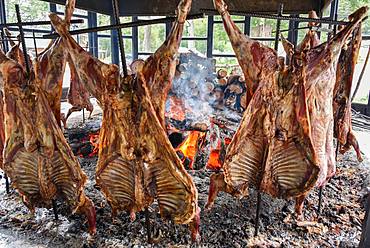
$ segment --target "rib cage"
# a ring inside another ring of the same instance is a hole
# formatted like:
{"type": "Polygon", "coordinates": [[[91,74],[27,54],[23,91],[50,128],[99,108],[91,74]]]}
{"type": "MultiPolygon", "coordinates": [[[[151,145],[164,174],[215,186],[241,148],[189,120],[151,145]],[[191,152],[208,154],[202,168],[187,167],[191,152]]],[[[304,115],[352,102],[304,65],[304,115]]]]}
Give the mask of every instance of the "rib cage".
{"type": "Polygon", "coordinates": [[[257,178],[260,173],[262,164],[264,147],[262,140],[263,140],[263,137],[246,137],[242,144],[240,146],[240,150],[232,156],[232,158],[225,164],[228,168],[225,168],[226,182],[234,187],[239,189],[247,187],[249,184],[253,185],[257,185],[257,178]]]}
{"type": "MultiPolygon", "coordinates": [[[[306,176],[312,173],[312,167],[310,167],[310,163],[307,159],[306,155],[300,152],[301,148],[299,141],[293,138],[285,142],[275,140],[271,150],[270,159],[267,164],[266,169],[271,168],[271,177],[265,178],[265,181],[270,180],[274,180],[276,185],[282,193],[282,196],[299,195],[299,190],[302,189],[306,190],[305,185],[312,185],[311,181],[307,181],[308,177],[306,176]]],[[[268,192],[274,196],[274,191],[270,192],[268,189],[264,189],[268,192]]]]}
{"type": "Polygon", "coordinates": [[[114,206],[113,209],[130,209],[135,203],[135,167],[133,162],[129,162],[122,159],[122,157],[116,157],[113,161],[108,163],[105,168],[97,177],[97,184],[103,188],[103,192],[108,200],[111,206],[114,206]]]}
{"type": "Polygon", "coordinates": [[[163,165],[163,161],[159,161],[152,164],[150,168],[152,179],[155,183],[156,187],[156,194],[158,201],[161,215],[168,219],[173,219],[177,223],[181,223],[181,220],[187,219],[186,224],[190,221],[192,216],[188,214],[194,211],[189,211],[189,207],[187,203],[189,197],[186,192],[188,191],[184,185],[173,179],[172,173],[163,165]]]}

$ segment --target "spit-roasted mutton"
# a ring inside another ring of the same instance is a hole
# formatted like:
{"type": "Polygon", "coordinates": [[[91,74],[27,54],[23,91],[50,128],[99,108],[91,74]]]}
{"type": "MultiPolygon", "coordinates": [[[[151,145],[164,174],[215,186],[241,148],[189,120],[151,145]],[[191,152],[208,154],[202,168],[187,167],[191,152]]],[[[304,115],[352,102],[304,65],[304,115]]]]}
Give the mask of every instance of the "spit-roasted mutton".
{"type": "Polygon", "coordinates": [[[165,42],[157,49],[155,53],[145,60],[143,67],[142,72],[148,84],[153,105],[159,119],[163,128],[165,128],[165,106],[168,94],[172,86],[172,82],[174,77],[178,58],[177,57],[187,15],[191,8],[192,0],[183,0],[178,4],[177,15],[177,20],[173,24],[172,28],[165,42]]]}
{"type": "Polygon", "coordinates": [[[357,140],[352,130],[352,123],[351,100],[350,96],[351,94],[352,84],[355,67],[359,54],[362,39],[361,32],[362,34],[361,24],[355,30],[349,43],[343,47],[339,59],[336,74],[336,82],[334,90],[333,108],[334,110],[334,137],[336,137],[339,143],[341,153],[344,153],[352,147],[356,150],[358,162],[363,160],[357,140]]]}
{"type": "Polygon", "coordinates": [[[13,187],[19,192],[25,205],[33,212],[36,207],[50,207],[53,200],[57,198],[65,201],[73,211],[86,215],[89,225],[89,231],[92,235],[96,232],[95,219],[95,209],[93,203],[85,194],[83,189],[87,178],[81,169],[78,161],[71,151],[55,118],[51,111],[45,95],[34,74],[27,75],[20,64],[6,57],[4,53],[0,50],[0,73],[4,83],[4,101],[5,137],[4,160],[4,170],[11,179],[13,187]]]}
{"type": "Polygon", "coordinates": [[[281,66],[275,51],[246,36],[236,27],[227,11],[227,7],[223,0],[214,0],[215,6],[222,16],[223,22],[247,81],[251,86],[252,97],[239,128],[234,137],[228,149],[223,167],[224,174],[214,175],[211,180],[209,199],[206,207],[211,207],[218,191],[223,190],[234,195],[243,196],[247,195],[249,186],[253,185],[259,190],[270,194],[275,197],[297,197],[296,212],[301,215],[304,198],[313,185],[322,186],[335,174],[335,164],[333,148],[333,111],[332,106],[336,67],[341,49],[351,33],[361,21],[367,12],[367,7],[363,7],[351,16],[352,23],[326,43],[311,49],[302,49],[291,54],[291,63],[289,67],[281,66]]]}
{"type": "Polygon", "coordinates": [[[68,54],[68,65],[70,69],[70,87],[68,93],[68,101],[72,106],[68,111],[67,116],[66,114],[65,120],[67,120],[72,113],[78,111],[82,111],[80,110],[85,109],[90,112],[90,116],[94,108],[93,105],[90,100],[90,94],[86,89],[84,85],[81,81],[78,74],[74,64],[70,56],[68,54]]]}
{"type": "MultiPolygon", "coordinates": [[[[189,224],[192,232],[192,238],[195,240],[199,238],[199,209],[197,205],[197,191],[191,177],[187,173],[171,145],[157,115],[151,99],[150,92],[147,87],[145,77],[139,72],[136,77],[132,76],[121,78],[117,65],[108,65],[91,56],[71,37],[64,22],[56,14],[51,14],[50,17],[56,30],[63,38],[67,48],[76,66],[78,75],[90,93],[99,101],[103,111],[103,120],[100,132],[99,159],[96,174],[96,181],[112,208],[113,216],[120,210],[125,210],[130,213],[132,219],[136,218],[135,213],[147,207],[157,198],[161,215],[164,219],[171,219],[180,224],[189,224]]],[[[180,2],[180,7],[187,4],[192,1],[186,0],[180,2]]]]}
{"type": "MultiPolygon", "coordinates": [[[[64,46],[61,38],[57,38],[49,44],[49,46],[42,52],[38,56],[35,61],[35,65],[41,86],[46,91],[46,95],[50,106],[60,126],[61,123],[61,108],[62,88],[64,75],[67,62],[69,58],[68,52],[64,46]]],[[[71,83],[68,98],[69,102],[72,104],[72,108],[69,113],[81,108],[85,107],[91,110],[92,106],[89,100],[89,96],[84,87],[81,87],[78,77],[75,77],[73,65],[72,64],[71,73],[71,83]],[[77,89],[79,92],[75,93],[77,89]]],[[[65,10],[65,20],[69,30],[71,20],[75,6],[75,0],[67,0],[65,10]]]]}

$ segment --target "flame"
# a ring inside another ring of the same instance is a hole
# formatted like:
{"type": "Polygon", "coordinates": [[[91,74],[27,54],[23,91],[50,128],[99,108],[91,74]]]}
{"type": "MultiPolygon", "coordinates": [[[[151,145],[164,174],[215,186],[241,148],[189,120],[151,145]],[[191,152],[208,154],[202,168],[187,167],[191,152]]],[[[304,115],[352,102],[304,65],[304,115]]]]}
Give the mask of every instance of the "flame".
{"type": "Polygon", "coordinates": [[[189,169],[193,169],[193,164],[195,160],[199,148],[204,140],[205,134],[198,131],[191,131],[189,135],[184,141],[176,150],[177,152],[181,152],[183,156],[179,158],[183,157],[182,161],[183,163],[187,157],[190,161],[189,169]]]}
{"type": "Polygon", "coordinates": [[[221,152],[224,151],[226,151],[226,147],[231,143],[231,139],[229,138],[225,138],[223,144],[222,144],[221,140],[218,141],[217,148],[212,150],[210,153],[209,159],[207,163],[207,168],[213,170],[220,170],[222,166],[221,156],[221,152]]]}

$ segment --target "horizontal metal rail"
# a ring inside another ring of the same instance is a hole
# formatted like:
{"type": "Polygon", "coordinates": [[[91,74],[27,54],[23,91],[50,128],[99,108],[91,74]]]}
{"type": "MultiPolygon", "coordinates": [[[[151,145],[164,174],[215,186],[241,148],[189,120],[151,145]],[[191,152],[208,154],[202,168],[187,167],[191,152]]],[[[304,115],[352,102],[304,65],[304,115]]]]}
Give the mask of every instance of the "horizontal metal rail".
{"type": "MultiPolygon", "coordinates": [[[[257,13],[238,11],[230,11],[230,14],[238,15],[243,16],[247,16],[261,18],[269,19],[284,20],[300,22],[310,22],[323,23],[335,25],[347,25],[351,23],[349,22],[342,21],[338,21],[327,19],[317,19],[313,18],[297,17],[282,15],[281,16],[270,14],[261,13],[257,13]]],[[[215,15],[219,14],[219,12],[213,9],[202,9],[200,10],[206,14],[215,15]]]]}
{"type": "MultiPolygon", "coordinates": [[[[71,35],[74,35],[88,33],[104,31],[117,29],[120,28],[129,28],[143,26],[157,24],[165,23],[169,23],[174,21],[178,18],[174,16],[175,17],[169,17],[150,20],[140,20],[132,22],[125,23],[113,25],[109,25],[91,28],[76,30],[70,32],[71,35]]],[[[187,20],[203,18],[206,16],[203,14],[197,14],[193,15],[188,15],[187,20]]],[[[55,38],[59,36],[57,33],[52,33],[54,34],[44,35],[44,38],[55,38]]]]}
{"type": "MultiPolygon", "coordinates": [[[[49,21],[33,21],[31,22],[13,23],[4,23],[0,24],[0,28],[9,27],[10,27],[17,26],[15,27],[24,26],[28,26],[45,25],[51,25],[51,22],[49,21]]],[[[75,19],[70,21],[72,22],[70,23],[75,24],[79,24],[84,23],[84,20],[80,19],[75,19]]]]}

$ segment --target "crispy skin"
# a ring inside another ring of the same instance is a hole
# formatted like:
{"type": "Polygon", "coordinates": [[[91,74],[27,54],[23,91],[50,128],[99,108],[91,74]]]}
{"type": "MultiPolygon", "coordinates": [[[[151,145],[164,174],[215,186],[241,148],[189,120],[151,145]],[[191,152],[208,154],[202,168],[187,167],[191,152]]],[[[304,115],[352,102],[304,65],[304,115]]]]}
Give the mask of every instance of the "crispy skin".
{"type": "Polygon", "coordinates": [[[0,72],[4,81],[4,94],[5,104],[4,108],[5,130],[4,169],[12,181],[12,185],[21,195],[26,206],[33,212],[35,207],[50,207],[52,200],[58,198],[66,201],[74,212],[79,211],[86,215],[89,223],[89,230],[92,234],[96,232],[95,219],[95,209],[90,199],[86,197],[83,190],[86,180],[86,176],[82,171],[78,162],[67,143],[53,115],[43,92],[32,74],[30,79],[26,78],[25,73],[21,65],[10,59],[0,52],[0,72]]]}
{"type": "MultiPolygon", "coordinates": [[[[49,44],[49,46],[42,52],[38,56],[34,61],[35,65],[36,74],[40,77],[37,79],[41,82],[41,86],[45,93],[50,106],[54,114],[58,124],[61,125],[61,108],[62,88],[63,80],[68,54],[67,50],[65,48],[61,38],[57,38],[49,44]]],[[[74,10],[75,4],[75,0],[67,0],[66,4],[65,17],[66,22],[69,29],[69,27],[71,18],[74,10]]]]}
{"type": "MultiPolygon", "coordinates": [[[[228,192],[238,196],[248,195],[248,187],[252,185],[276,197],[297,197],[296,210],[300,215],[305,196],[314,185],[323,186],[335,172],[335,166],[333,156],[333,114],[332,107],[333,91],[335,80],[335,69],[341,48],[351,32],[367,12],[367,7],[358,10],[353,19],[353,23],[347,27],[327,43],[312,48],[316,43],[317,37],[309,33],[297,52],[287,43],[283,44],[291,58],[291,63],[289,67],[282,66],[278,72],[276,54],[266,50],[268,57],[265,61],[261,60],[263,67],[249,59],[249,61],[242,58],[238,54],[244,54],[235,50],[240,64],[244,64],[243,72],[247,74],[245,78],[251,78],[249,71],[255,71],[259,74],[257,82],[252,89],[256,89],[245,113],[241,124],[228,149],[223,167],[224,171],[224,181],[226,186],[219,182],[222,178],[217,178],[217,182],[211,182],[209,201],[206,206],[212,206],[218,189],[224,189],[228,192]]],[[[239,48],[258,47],[250,38],[243,38],[228,14],[226,5],[223,0],[214,0],[215,6],[221,14],[232,44],[239,44],[239,48]]],[[[252,49],[245,49],[245,53],[253,53],[252,49]]]]}
{"type": "Polygon", "coordinates": [[[67,120],[72,113],[77,111],[81,111],[83,109],[87,109],[90,113],[91,114],[94,108],[90,100],[90,94],[86,89],[80,79],[74,64],[69,55],[68,56],[68,66],[69,64],[71,78],[70,79],[70,87],[68,93],[68,101],[72,106],[69,110],[66,116],[65,120],[67,120]]]}
{"type": "Polygon", "coordinates": [[[148,83],[153,104],[155,110],[163,128],[165,128],[165,105],[169,90],[171,89],[177,63],[177,57],[178,49],[180,45],[182,37],[184,26],[188,12],[190,11],[192,0],[181,0],[178,6],[177,13],[177,21],[174,23],[171,31],[165,42],[157,49],[155,53],[148,58],[145,62],[142,71],[145,78],[148,83]]]}
{"type": "Polygon", "coordinates": [[[359,53],[362,39],[361,32],[361,25],[359,25],[354,32],[354,34],[349,44],[342,49],[339,59],[336,74],[336,81],[334,89],[334,99],[333,103],[334,115],[334,137],[337,138],[340,145],[341,154],[345,152],[352,146],[356,151],[358,162],[363,160],[358,143],[352,130],[351,115],[351,102],[350,97],[352,86],[353,76],[359,53]]]}
{"type": "Polygon", "coordinates": [[[79,46],[68,33],[64,23],[57,15],[51,13],[50,17],[56,30],[64,39],[67,48],[76,66],[77,72],[81,80],[92,95],[98,99],[103,110],[103,120],[100,132],[100,139],[99,159],[96,174],[96,181],[112,208],[113,215],[120,210],[124,210],[130,213],[131,217],[135,218],[135,213],[142,210],[150,205],[154,199],[158,200],[161,216],[166,219],[173,219],[175,223],[190,224],[193,239],[198,237],[199,213],[197,205],[197,191],[191,178],[183,167],[170,143],[154,109],[144,76],[139,72],[137,78],[130,76],[126,78],[120,78],[118,66],[105,64],[90,55],[79,46]]]}

